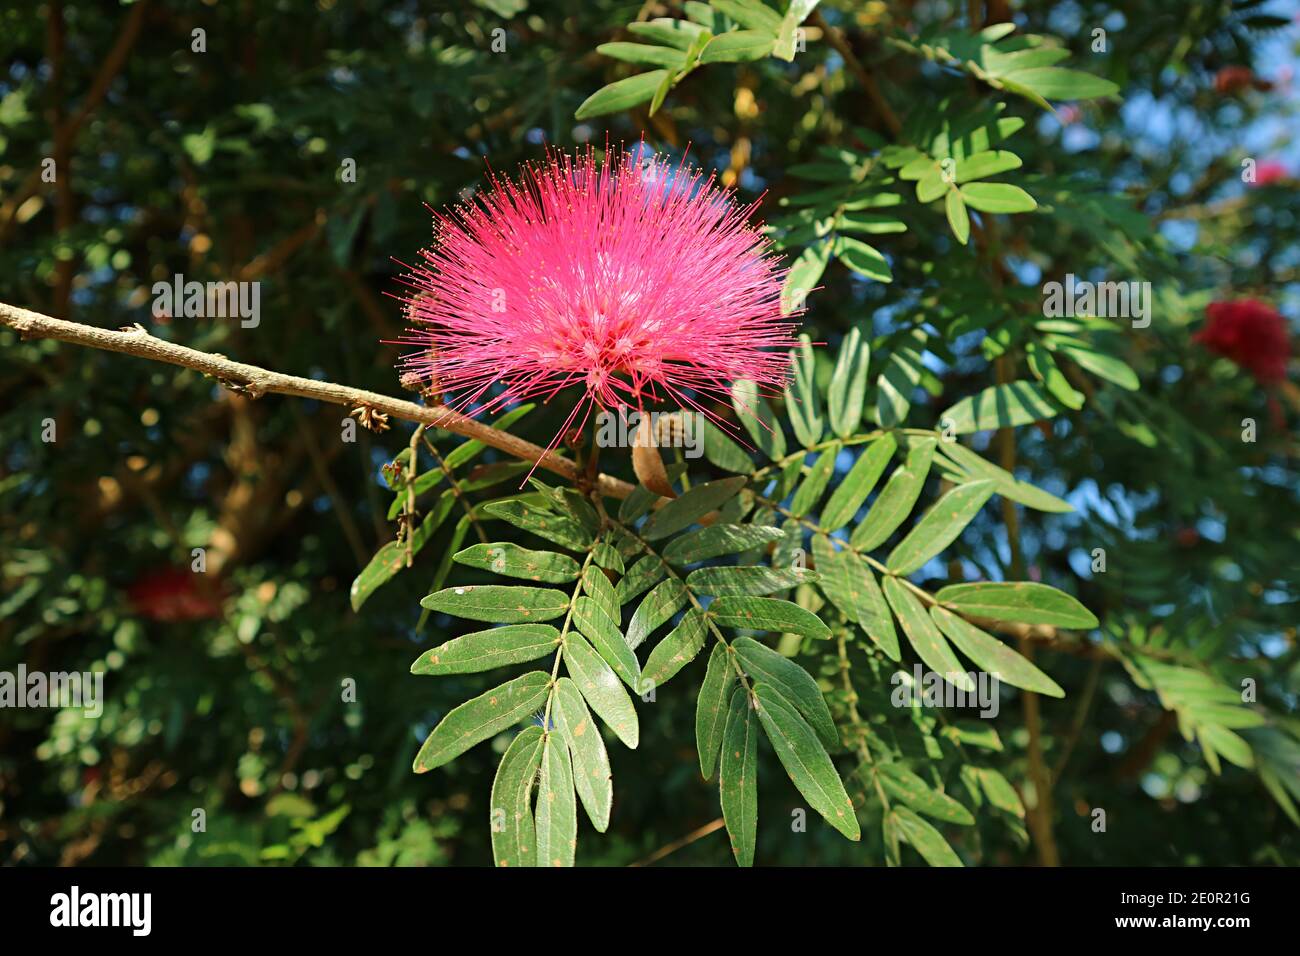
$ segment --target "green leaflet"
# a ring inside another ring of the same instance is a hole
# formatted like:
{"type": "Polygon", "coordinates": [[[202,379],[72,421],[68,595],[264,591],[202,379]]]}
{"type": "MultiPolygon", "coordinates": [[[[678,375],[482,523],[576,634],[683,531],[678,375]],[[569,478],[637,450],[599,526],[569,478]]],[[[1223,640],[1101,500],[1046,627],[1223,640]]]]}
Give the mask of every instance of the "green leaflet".
{"type": "Polygon", "coordinates": [[[616,597],[620,605],[626,605],[664,578],[668,572],[658,555],[648,554],[637,560],[628,570],[616,587],[616,597]]]}
{"type": "Polygon", "coordinates": [[[962,245],[966,245],[969,239],[970,229],[969,214],[962,194],[959,190],[953,189],[945,194],[945,211],[948,222],[953,235],[962,245]]]}
{"type": "Polygon", "coordinates": [[[942,635],[917,598],[895,577],[887,576],[884,581],[884,592],[889,604],[898,618],[913,648],[924,663],[933,671],[955,686],[967,691],[975,691],[974,682],[959,662],[942,635]]]}
{"type": "Polygon", "coordinates": [[[673,564],[684,565],[725,555],[739,553],[774,542],[782,537],[780,529],[769,526],[757,525],[717,524],[676,537],[664,550],[663,557],[673,564]]]}
{"type": "Polygon", "coordinates": [[[604,833],[608,826],[613,797],[612,776],[605,744],[581,694],[571,680],[562,676],[557,683],[554,705],[554,722],[570,751],[574,786],[595,829],[604,833]]]}
{"type": "Polygon", "coordinates": [[[1015,790],[1002,774],[995,769],[971,766],[967,768],[973,774],[985,796],[992,806],[1023,819],[1026,814],[1024,806],[1015,790]]]}
{"type": "Polygon", "coordinates": [[[897,442],[892,433],[887,433],[868,445],[859,456],[843,481],[835,489],[819,517],[821,526],[828,531],[834,531],[850,522],[875,486],[896,448],[897,442]]]}
{"type": "Polygon", "coordinates": [[[624,574],[625,568],[623,560],[616,548],[605,541],[601,541],[596,544],[591,551],[593,563],[602,568],[613,571],[620,576],[624,574]]]}
{"type": "Polygon", "coordinates": [[[574,119],[580,120],[625,110],[651,99],[662,82],[671,76],[668,69],[657,69],[628,77],[602,87],[586,99],[575,112],[574,119]]]}
{"type": "Polygon", "coordinates": [[[685,585],[678,578],[669,578],[658,585],[648,594],[638,607],[629,623],[626,639],[628,647],[635,649],[655,630],[667,621],[685,606],[689,599],[685,585]]]}
{"type": "MultiPolygon", "coordinates": [[[[833,243],[830,239],[817,242],[807,247],[791,264],[781,295],[782,314],[788,315],[797,309],[803,309],[808,296],[820,280],[828,263],[833,243]]],[[[784,454],[784,440],[782,439],[781,451],[768,456],[778,458],[784,454]]]]}
{"type": "Polygon", "coordinates": [[[661,686],[698,655],[704,644],[707,633],[706,620],[701,610],[693,607],[683,617],[680,623],[652,650],[642,671],[641,694],[661,686]]]}
{"type": "Polygon", "coordinates": [[[648,513],[659,499],[658,495],[641,485],[637,485],[626,499],[619,505],[618,520],[626,525],[630,525],[648,513]]]}
{"type": "Polygon", "coordinates": [[[730,437],[709,420],[703,418],[702,425],[705,458],[713,464],[725,471],[747,475],[753,471],[753,463],[747,452],[730,437]]]}
{"type": "Polygon", "coordinates": [[[573,621],[578,630],[590,641],[600,656],[614,671],[631,690],[637,691],[640,685],[640,668],[636,658],[624,639],[616,623],[591,598],[581,597],[575,602],[573,621]]]}
{"type": "Polygon", "coordinates": [[[533,671],[520,676],[460,705],[447,714],[426,739],[414,761],[414,772],[422,773],[445,764],[480,742],[514,725],[544,704],[550,688],[550,675],[541,671],[533,671]]]}
{"type": "Polygon", "coordinates": [[[952,405],[940,415],[940,426],[959,434],[1023,425],[1054,417],[1060,410],[1038,383],[1023,380],[989,387],[952,405]]]}
{"type": "Polygon", "coordinates": [[[914,348],[900,347],[888,356],[883,371],[877,379],[877,419],[882,428],[892,428],[904,422],[910,408],[912,396],[922,376],[924,369],[920,355],[914,348]]]}
{"type": "Polygon", "coordinates": [[[730,687],[736,680],[736,673],[731,664],[729,650],[719,641],[714,646],[708,661],[706,675],[698,694],[695,725],[697,749],[702,776],[711,780],[723,740],[730,687]]]}
{"type": "Polygon", "coordinates": [[[526,504],[518,499],[485,503],[482,510],[489,516],[503,520],[519,528],[573,551],[584,552],[591,546],[593,539],[587,530],[575,520],[526,504]]]}
{"type": "Polygon", "coordinates": [[[749,433],[756,446],[769,458],[775,460],[784,457],[786,450],[786,442],[779,423],[766,400],[760,395],[754,382],[742,379],[735,382],[732,388],[732,403],[742,424],[749,433]]]}
{"type": "Polygon", "coordinates": [[[820,394],[815,381],[815,360],[809,335],[800,335],[800,345],[790,352],[792,371],[790,382],[785,391],[786,401],[785,411],[799,441],[805,448],[813,446],[820,440],[823,430],[823,421],[820,408],[820,394]]]}
{"type": "Polygon", "coordinates": [[[894,819],[898,834],[916,849],[930,866],[944,866],[959,867],[963,865],[960,859],[937,830],[908,807],[896,806],[891,809],[890,814],[894,819]]]}
{"type": "Polygon", "coordinates": [[[531,550],[506,542],[479,544],[458,552],[454,556],[454,560],[462,564],[487,570],[503,575],[547,583],[562,583],[574,580],[580,572],[581,568],[577,561],[563,554],[531,550]]]}
{"type": "Polygon", "coordinates": [[[742,62],[760,59],[770,55],[776,38],[770,34],[758,31],[740,30],[722,34],[711,39],[701,52],[700,63],[727,62],[742,62]]]}
{"type": "Polygon", "coordinates": [[[534,866],[536,857],[535,825],[531,803],[532,790],[542,758],[543,734],[541,727],[533,725],[526,728],[513,740],[503,757],[493,782],[490,805],[490,827],[494,861],[498,867],[534,866]]]}
{"type": "Polygon", "coordinates": [[[621,619],[621,607],[616,595],[615,589],[604,572],[598,567],[588,566],[582,575],[583,581],[582,586],[584,594],[594,601],[604,613],[612,619],[617,620],[621,619]]]}
{"type": "Polygon", "coordinates": [[[873,771],[879,776],[883,789],[891,796],[902,801],[919,812],[938,820],[961,825],[973,825],[975,819],[966,808],[951,797],[932,788],[920,777],[901,764],[877,764],[873,771]]]}
{"type": "Polygon", "coordinates": [[[979,668],[992,674],[1000,680],[1024,689],[1058,698],[1066,696],[1060,686],[1023,656],[1009,648],[1005,644],[949,611],[937,605],[930,608],[931,616],[940,629],[958,649],[973,661],[979,668]]]}
{"type": "Polygon", "coordinates": [[[1033,509],[1048,512],[1072,512],[1075,508],[1063,500],[1026,482],[1018,480],[1010,473],[988,461],[971,449],[955,441],[939,444],[939,452],[950,459],[972,477],[989,478],[997,483],[996,493],[1033,509]]]}
{"type": "Polygon", "coordinates": [[[754,681],[761,681],[777,692],[806,719],[827,746],[838,746],[839,735],[823,696],[812,676],[798,664],[760,643],[749,638],[736,638],[732,645],[746,674],[754,681]]]}
{"type": "Polygon", "coordinates": [[[694,487],[677,498],[670,501],[653,514],[642,530],[641,535],[646,541],[655,541],[669,536],[688,527],[700,518],[716,509],[739,492],[747,484],[747,478],[739,476],[704,483],[694,487]]]}
{"type": "Polygon", "coordinates": [[[624,42],[611,42],[598,45],[595,50],[603,55],[626,62],[648,64],[665,67],[678,68],[685,64],[685,52],[662,46],[624,42]]]}
{"type": "Polygon", "coordinates": [[[956,486],[944,495],[917,523],[889,555],[886,563],[891,572],[901,575],[908,575],[914,573],[940,553],[956,539],[987,501],[995,489],[995,483],[987,478],[956,486]]]}
{"type": "Polygon", "coordinates": [[[689,574],[686,580],[687,586],[696,593],[715,596],[736,595],[763,595],[790,589],[802,583],[816,581],[818,576],[815,572],[800,568],[774,568],[763,566],[716,566],[701,568],[689,574]]]}
{"type": "Polygon", "coordinates": [[[837,552],[833,551],[830,540],[821,534],[813,538],[813,550],[820,576],[820,583],[825,594],[850,620],[858,622],[870,639],[884,651],[891,660],[900,661],[899,646],[892,615],[871,569],[861,557],[846,549],[837,552]]]}
{"type": "Polygon", "coordinates": [[[765,732],[780,760],[796,787],[814,809],[836,829],[850,840],[860,840],[860,830],[852,803],[829,756],[812,729],[796,711],[788,705],[779,693],[765,684],[759,683],[752,686],[757,700],[756,709],[765,732]]]}
{"type": "Polygon", "coordinates": [[[537,866],[574,866],[577,830],[577,816],[573,774],[569,750],[561,735],[553,732],[545,734],[537,798],[536,821],[537,866]]]}
{"type": "Polygon", "coordinates": [[[914,442],[909,449],[905,464],[891,475],[865,518],[851,534],[850,543],[861,551],[869,551],[879,546],[901,525],[913,508],[923,488],[937,444],[936,439],[928,438],[914,442]]]}
{"type": "Polygon", "coordinates": [[[447,587],[420,600],[421,607],[472,620],[497,623],[526,623],[550,620],[564,615],[568,609],[569,596],[558,590],[518,586],[494,585],[447,587]]]}
{"type": "Polygon", "coordinates": [[[834,444],[820,454],[808,474],[796,491],[790,507],[793,517],[804,517],[818,504],[833,473],[840,445],[834,444]]]}
{"type": "Polygon", "coordinates": [[[755,848],[757,817],[757,721],[747,693],[743,687],[739,687],[732,693],[725,725],[719,772],[720,803],[736,862],[742,866],[752,866],[755,848]]]}
{"type": "Polygon", "coordinates": [[[792,633],[821,640],[830,639],[830,631],[822,621],[810,612],[790,602],[775,598],[728,596],[718,598],[709,607],[707,613],[716,620],[719,625],[780,633],[792,633]]]}
{"type": "Polygon", "coordinates": [[[982,212],[997,214],[1008,214],[1030,212],[1037,208],[1037,204],[1033,197],[1022,188],[1008,183],[974,182],[962,186],[960,190],[962,197],[967,205],[982,212]]]}
{"type": "Polygon", "coordinates": [[[534,660],[558,649],[559,631],[549,624],[521,624],[503,626],[460,636],[424,652],[411,666],[411,673],[419,675],[443,675],[481,672],[502,666],[534,660]]]}
{"type": "Polygon", "coordinates": [[[582,636],[571,631],[564,640],[564,662],[568,672],[591,707],[628,748],[635,749],[639,742],[639,724],[635,708],[615,673],[582,636]]]}
{"type": "Polygon", "coordinates": [[[964,615],[995,620],[1073,628],[1092,628],[1098,625],[1096,617],[1073,597],[1048,585],[1031,582],[981,582],[946,586],[935,595],[938,602],[964,615]]]}
{"type": "Polygon", "coordinates": [[[833,432],[840,438],[846,438],[855,433],[861,421],[867,385],[867,379],[870,357],[870,345],[863,341],[860,330],[855,326],[846,335],[841,345],[830,382],[828,396],[828,415],[833,432]]]}

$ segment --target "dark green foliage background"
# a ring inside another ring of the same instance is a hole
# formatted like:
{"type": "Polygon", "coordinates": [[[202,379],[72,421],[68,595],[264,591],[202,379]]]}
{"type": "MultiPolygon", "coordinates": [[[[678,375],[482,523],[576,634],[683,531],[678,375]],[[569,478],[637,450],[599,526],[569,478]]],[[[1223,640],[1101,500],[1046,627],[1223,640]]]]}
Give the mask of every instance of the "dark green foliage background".
{"type": "MultiPolygon", "coordinates": [[[[193,372],[47,342],[22,342],[0,331],[0,670],[107,668],[105,716],[94,723],[53,711],[0,711],[0,864],[488,864],[487,796],[505,736],[426,776],[409,771],[418,743],[449,708],[500,681],[497,674],[412,678],[410,662],[460,624],[436,617],[417,634],[419,609],[448,531],[356,615],[347,591],[362,563],[394,533],[379,467],[406,446],[407,428],[339,442],[340,409],[275,396],[252,402],[193,372]],[[222,619],[162,624],[133,614],[126,590],[159,567],[187,567],[191,547],[210,548],[225,587],[222,619]],[[340,683],[356,680],[357,704],[340,702],[340,683]],[[39,440],[44,418],[57,421],[58,442],[39,440]],[[207,833],[191,833],[193,809],[206,810],[207,833]]],[[[496,171],[542,155],[544,144],[645,140],[722,172],[741,162],[740,190],[773,217],[782,198],[810,188],[784,171],[879,116],[821,43],[794,61],[709,65],[675,89],[652,119],[643,108],[577,124],[572,114],[590,93],[630,70],[594,52],[639,14],[637,3],[488,0],[473,3],[162,2],[148,3],[135,46],[70,145],[70,217],[55,186],[42,184],[0,246],[0,301],[108,328],[150,322],[149,286],[161,278],[262,280],[261,324],[177,319],[156,334],[251,363],[395,394],[400,317],[392,257],[409,261],[430,236],[425,203],[440,207],[496,171]],[[357,182],[338,181],[343,159],[356,160],[357,182]],[[191,52],[193,29],[206,30],[207,52],[191,52]],[[506,51],[490,50],[495,29],[505,29],[506,51]]],[[[1293,435],[1267,424],[1253,446],[1237,441],[1242,417],[1271,422],[1268,397],[1249,376],[1189,343],[1209,300],[1248,293],[1298,313],[1296,184],[1243,192],[1239,173],[1248,140],[1294,157],[1294,94],[1217,95],[1213,72],[1287,46],[1263,11],[1209,1],[1029,2],[1011,4],[1021,30],[1060,35],[1082,68],[1119,82],[1128,106],[1102,100],[1083,106],[1088,148],[1066,148],[1061,124],[1011,96],[1008,112],[1029,118],[1013,145],[1025,163],[1016,179],[1043,202],[1065,189],[1124,200],[1130,217],[1022,215],[1010,220],[1005,253],[1050,275],[1107,267],[1110,277],[1152,280],[1159,290],[1153,329],[1125,340],[1158,435],[1106,412],[1112,391],[1056,422],[1050,439],[1029,427],[1018,434],[1028,476],[1057,495],[1088,486],[1090,503],[1114,502],[1114,517],[1031,515],[1022,528],[1027,564],[1078,597],[1113,629],[1212,645],[1228,684],[1244,659],[1271,711],[1295,714],[1298,478],[1293,435]],[[1157,216],[1220,204],[1171,240],[1150,232],[1157,216]],[[1092,548],[1106,546],[1112,566],[1105,579],[1079,579],[1092,548]],[[1108,28],[1109,53],[1089,55],[1092,27],[1108,28]]],[[[1109,664],[1057,794],[1056,835],[1066,864],[1293,864],[1300,856],[1296,829],[1251,773],[1228,765],[1216,779],[1158,705],[1109,664]],[[1090,831],[1091,807],[1107,808],[1108,833],[1090,831]]],[[[54,149],[50,126],[73,117],[135,5],[23,3],[0,11],[0,202],[54,149]]],[[[704,656],[640,710],[641,749],[611,748],[616,804],[609,834],[582,833],[580,864],[631,864],[718,816],[716,789],[698,777],[691,727],[704,656]]],[[[864,283],[829,268],[805,320],[814,340],[834,343],[857,322],[884,336],[911,316],[946,316],[996,295],[993,281],[931,208],[904,235],[877,237],[893,259],[893,284],[864,283]]],[[[988,94],[879,43],[880,23],[962,26],[965,3],[825,3],[902,117],[988,94]]],[[[761,754],[759,864],[877,863],[879,852],[843,841],[818,820],[792,834],[789,812],[803,803],[766,751],[761,754]]],[[[1057,757],[1088,675],[1087,662],[1045,651],[1037,660],[1068,692],[1044,705],[1049,763],[1057,757]]],[[[989,365],[969,343],[953,355],[936,396],[914,409],[918,422],[992,382],[989,365]]],[[[991,825],[959,847],[970,863],[1015,864],[1034,856],[1007,828],[991,825]]],[[[996,563],[1006,534],[990,508],[964,539],[970,559],[996,563]]],[[[1025,738],[1015,702],[1000,717],[1005,774],[1023,778],[1025,738]]],[[[729,864],[728,842],[717,832],[668,856],[669,864],[729,864]]],[[[568,407],[531,415],[521,433],[545,445],[568,407]]]]}

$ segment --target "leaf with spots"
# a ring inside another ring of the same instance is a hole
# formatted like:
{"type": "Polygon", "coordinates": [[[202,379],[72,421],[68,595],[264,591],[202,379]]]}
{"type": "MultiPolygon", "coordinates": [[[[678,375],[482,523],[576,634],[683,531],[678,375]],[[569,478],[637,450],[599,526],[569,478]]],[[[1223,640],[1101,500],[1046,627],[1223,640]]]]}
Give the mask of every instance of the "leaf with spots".
{"type": "Polygon", "coordinates": [[[708,608],[708,613],[722,626],[778,633],[791,633],[821,640],[830,639],[830,630],[817,616],[791,602],[774,598],[730,596],[717,598],[708,608]]]}
{"type": "Polygon", "coordinates": [[[532,550],[507,542],[474,545],[454,554],[454,560],[465,565],[491,571],[506,576],[547,583],[563,583],[575,580],[581,569],[577,561],[570,557],[558,553],[532,550]]]}
{"type": "Polygon", "coordinates": [[[783,536],[781,530],[774,527],[757,525],[717,524],[676,537],[664,550],[663,557],[673,564],[683,565],[762,547],[778,540],[783,536]]]}
{"type": "Polygon", "coordinates": [[[533,866],[536,860],[536,836],[531,797],[542,757],[543,733],[539,726],[530,726],[522,731],[509,746],[498,768],[491,791],[490,829],[494,860],[499,867],[533,866]]]}
{"type": "Polygon", "coordinates": [[[939,554],[956,539],[987,501],[995,489],[995,483],[987,478],[959,485],[951,489],[918,522],[890,553],[886,562],[891,572],[902,575],[914,573],[939,554]]]}
{"type": "Polygon", "coordinates": [[[890,814],[894,821],[898,835],[916,849],[930,866],[958,867],[963,866],[962,862],[943,837],[935,828],[907,807],[897,806],[891,809],[890,814]]]}
{"type": "Polygon", "coordinates": [[[483,512],[491,517],[503,520],[519,528],[573,551],[584,552],[592,545],[592,538],[589,532],[575,520],[548,511],[520,500],[513,500],[490,502],[483,505],[483,512]]]}
{"type": "Polygon", "coordinates": [[[757,700],[756,709],[763,728],[777,755],[796,787],[813,808],[837,830],[850,840],[860,840],[860,830],[852,803],[830,758],[815,732],[778,691],[762,683],[752,685],[757,700]]]}
{"type": "Polygon", "coordinates": [[[575,603],[573,622],[581,633],[586,636],[603,660],[608,664],[630,689],[636,691],[640,686],[640,667],[635,655],[627,645],[617,625],[592,599],[580,596],[575,603]]]}
{"type": "Polygon", "coordinates": [[[829,539],[821,534],[813,537],[813,552],[819,571],[822,590],[836,607],[850,619],[856,621],[872,641],[882,649],[891,660],[900,661],[899,645],[892,614],[873,572],[864,559],[846,548],[835,552],[829,539]]]}
{"type": "Polygon", "coordinates": [[[614,732],[626,746],[635,750],[639,741],[639,724],[634,706],[615,673],[583,637],[571,631],[564,639],[564,662],[569,674],[591,707],[614,732]]]}
{"type": "Polygon", "coordinates": [[[542,671],[533,671],[520,676],[456,707],[443,718],[426,739],[414,761],[414,772],[423,773],[445,764],[477,744],[514,725],[544,705],[550,688],[550,675],[542,671]]]}
{"type": "Polygon", "coordinates": [[[894,471],[870,509],[867,515],[850,536],[850,542],[861,551],[869,551],[879,546],[902,524],[920,496],[938,442],[931,438],[915,442],[910,448],[904,465],[894,471]]]}
{"type": "Polygon", "coordinates": [[[966,807],[946,794],[934,789],[919,776],[899,763],[878,764],[874,769],[886,794],[901,801],[921,813],[944,822],[962,825],[974,825],[974,818],[966,807]]]}
{"type": "Polygon", "coordinates": [[[553,732],[545,735],[537,797],[536,822],[537,866],[574,866],[577,830],[577,814],[572,765],[568,748],[561,735],[553,732]]]}
{"type": "Polygon", "coordinates": [[[621,619],[621,607],[614,588],[606,574],[598,567],[588,566],[582,574],[582,585],[583,593],[591,599],[610,617],[616,620],[621,619]]]}
{"type": "Polygon", "coordinates": [[[450,587],[428,595],[420,601],[421,606],[436,612],[441,612],[471,620],[498,623],[524,623],[546,621],[562,616],[568,611],[570,596],[558,590],[522,586],[494,585],[450,587]]]}
{"type": "Polygon", "coordinates": [[[798,664],[774,650],[750,638],[736,638],[732,645],[745,672],[753,681],[761,681],[777,692],[807,720],[827,746],[833,747],[839,745],[839,735],[825,700],[813,677],[798,664]]]}
{"type": "Polygon", "coordinates": [[[954,645],[981,669],[1008,684],[1048,696],[1060,698],[1065,696],[1064,690],[1055,682],[1027,659],[998,640],[962,618],[939,606],[932,606],[929,611],[933,620],[954,645]]]}
{"type": "Polygon", "coordinates": [[[557,729],[567,744],[571,757],[575,789],[595,829],[604,833],[608,826],[613,800],[612,776],[605,744],[580,692],[569,678],[561,677],[557,683],[554,705],[554,718],[557,729]]]}
{"type": "Polygon", "coordinates": [[[696,657],[702,649],[707,633],[706,622],[703,613],[697,608],[692,608],[683,617],[681,621],[651,652],[642,673],[643,679],[642,690],[660,687],[683,667],[696,657]]]}
{"type": "Polygon", "coordinates": [[[637,609],[628,625],[626,640],[629,647],[635,649],[655,630],[666,622],[686,605],[689,599],[686,588],[678,578],[669,578],[658,585],[646,596],[637,609]]]}
{"type": "Polygon", "coordinates": [[[732,694],[725,725],[719,772],[719,791],[723,816],[737,863],[742,866],[752,866],[755,851],[757,816],[757,720],[747,692],[739,686],[732,694]]]}
{"type": "Polygon", "coordinates": [[[1098,624],[1097,618],[1073,597],[1048,585],[1032,582],[981,582],[946,586],[936,593],[936,599],[942,604],[966,616],[989,618],[993,620],[1074,628],[1095,628],[1098,624]]]}
{"type": "Polygon", "coordinates": [[[814,582],[819,578],[816,572],[797,567],[785,568],[775,568],[763,566],[751,566],[741,567],[717,566],[697,569],[686,578],[687,586],[697,594],[716,596],[739,595],[765,595],[794,588],[800,584],[814,582]]]}
{"type": "Polygon", "coordinates": [[[642,537],[649,541],[662,539],[685,529],[707,514],[716,510],[745,487],[748,479],[741,476],[703,483],[690,489],[677,498],[670,501],[653,514],[642,530],[642,537]]]}
{"type": "Polygon", "coordinates": [[[850,523],[875,486],[893,454],[898,443],[892,433],[888,433],[873,442],[860,454],[844,480],[838,484],[821,512],[820,525],[827,531],[834,531],[850,523]]]}
{"type": "Polygon", "coordinates": [[[889,604],[898,618],[911,645],[921,659],[930,669],[955,686],[966,691],[975,691],[974,682],[961,664],[917,597],[912,594],[900,580],[891,575],[884,578],[884,592],[889,604]]]}
{"type": "Polygon", "coordinates": [[[535,660],[558,649],[559,631],[549,624],[520,624],[498,627],[463,635],[424,652],[411,667],[411,673],[419,675],[443,675],[481,672],[502,666],[535,660]]]}
{"type": "Polygon", "coordinates": [[[695,725],[697,749],[702,776],[706,779],[712,779],[723,740],[730,688],[737,678],[726,647],[720,642],[715,644],[708,660],[706,675],[699,692],[697,700],[695,725]]]}

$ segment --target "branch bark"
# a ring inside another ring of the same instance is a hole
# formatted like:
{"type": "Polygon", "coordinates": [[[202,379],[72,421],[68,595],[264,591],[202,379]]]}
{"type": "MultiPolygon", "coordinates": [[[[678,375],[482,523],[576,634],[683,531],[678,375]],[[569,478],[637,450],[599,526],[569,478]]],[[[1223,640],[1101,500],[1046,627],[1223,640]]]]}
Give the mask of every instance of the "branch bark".
{"type": "MultiPolygon", "coordinates": [[[[349,408],[366,407],[395,418],[430,425],[476,440],[578,483],[582,478],[579,467],[569,459],[443,406],[426,406],[350,386],[294,376],[230,360],[219,354],[207,353],[159,339],[139,325],[119,331],[65,321],[0,302],[0,324],[15,329],[23,338],[46,338],[129,355],[196,370],[251,398],[274,393],[308,398],[349,408]]],[[[595,489],[605,496],[624,499],[634,490],[630,483],[601,473],[595,480],[595,489]]]]}

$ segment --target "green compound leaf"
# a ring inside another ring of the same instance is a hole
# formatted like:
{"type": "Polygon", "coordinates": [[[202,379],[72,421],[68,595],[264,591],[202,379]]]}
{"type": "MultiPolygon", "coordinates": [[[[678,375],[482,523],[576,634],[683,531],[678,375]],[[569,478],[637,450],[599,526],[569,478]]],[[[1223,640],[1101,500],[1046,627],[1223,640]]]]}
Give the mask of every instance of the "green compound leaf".
{"type": "Polygon", "coordinates": [[[663,557],[675,565],[685,565],[725,555],[739,553],[770,544],[782,538],[783,534],[779,528],[757,525],[716,524],[675,538],[664,550],[663,557]]]}
{"type": "Polygon", "coordinates": [[[931,465],[938,440],[929,438],[915,442],[909,449],[905,464],[892,474],[864,519],[850,536],[850,543],[860,551],[869,551],[879,546],[903,523],[919,498],[931,465]]]}
{"type": "Polygon", "coordinates": [[[700,518],[718,508],[744,488],[748,478],[739,476],[705,483],[694,487],[677,498],[670,501],[654,514],[642,529],[641,536],[649,541],[659,540],[683,530],[693,524],[700,518]]]}
{"type": "Polygon", "coordinates": [[[896,449],[897,441],[892,433],[888,433],[873,442],[860,454],[844,480],[836,487],[821,514],[820,526],[827,531],[837,530],[850,522],[875,486],[896,449]]]}

